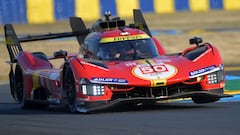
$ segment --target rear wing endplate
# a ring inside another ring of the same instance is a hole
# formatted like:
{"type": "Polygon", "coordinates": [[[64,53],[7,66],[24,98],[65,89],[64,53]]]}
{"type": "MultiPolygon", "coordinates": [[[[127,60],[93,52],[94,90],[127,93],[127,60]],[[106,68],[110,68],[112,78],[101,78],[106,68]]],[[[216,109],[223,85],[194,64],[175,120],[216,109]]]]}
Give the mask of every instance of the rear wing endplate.
{"type": "Polygon", "coordinates": [[[145,32],[151,37],[152,37],[151,33],[146,22],[140,9],[134,9],[133,12],[134,21],[134,25],[138,27],[138,29],[139,29],[145,32]]]}
{"type": "Polygon", "coordinates": [[[19,39],[18,39],[16,34],[14,30],[12,25],[11,24],[8,24],[4,25],[5,38],[6,46],[8,50],[10,58],[10,62],[13,63],[15,62],[15,59],[17,55],[20,51],[23,51],[22,46],[21,47],[20,43],[19,39]]]}
{"type": "Polygon", "coordinates": [[[57,33],[53,33],[38,35],[29,35],[25,37],[19,38],[18,38],[12,25],[13,24],[5,24],[4,26],[4,30],[6,46],[8,50],[10,58],[10,63],[15,63],[16,61],[16,56],[17,56],[19,52],[23,51],[22,47],[20,43],[23,42],[37,41],[42,40],[46,40],[60,38],[74,37],[75,35],[77,38],[79,43],[83,43],[83,41],[86,36],[89,32],[81,18],[73,17],[71,17],[70,22],[72,28],[72,32],[57,33]]]}

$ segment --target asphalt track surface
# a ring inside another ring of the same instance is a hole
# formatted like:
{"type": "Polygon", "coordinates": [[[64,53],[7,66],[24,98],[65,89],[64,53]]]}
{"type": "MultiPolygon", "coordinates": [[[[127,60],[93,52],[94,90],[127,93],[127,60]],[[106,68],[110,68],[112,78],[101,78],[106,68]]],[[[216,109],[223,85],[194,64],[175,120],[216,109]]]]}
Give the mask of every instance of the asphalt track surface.
{"type": "Polygon", "coordinates": [[[146,106],[120,106],[107,110],[90,114],[72,114],[62,107],[58,106],[52,106],[48,109],[20,109],[19,107],[11,97],[9,91],[9,85],[0,85],[0,135],[72,135],[76,134],[81,135],[153,135],[177,135],[175,134],[184,135],[240,135],[240,101],[228,102],[219,102],[207,104],[196,104],[189,102],[164,103],[156,105],[146,106]]]}

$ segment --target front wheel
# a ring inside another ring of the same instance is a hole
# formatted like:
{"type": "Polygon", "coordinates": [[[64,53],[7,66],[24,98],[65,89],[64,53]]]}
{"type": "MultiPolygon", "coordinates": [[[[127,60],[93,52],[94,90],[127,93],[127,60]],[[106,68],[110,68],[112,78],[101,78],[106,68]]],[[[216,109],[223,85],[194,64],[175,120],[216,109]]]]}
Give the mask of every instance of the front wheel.
{"type": "Polygon", "coordinates": [[[210,90],[209,92],[213,92],[211,93],[215,94],[213,93],[217,94],[217,95],[213,95],[199,94],[193,95],[192,98],[193,102],[198,104],[207,103],[215,102],[219,100],[220,100],[221,97],[217,96],[219,94],[223,94],[224,93],[224,89],[221,88],[219,89],[210,90]]]}
{"type": "Polygon", "coordinates": [[[72,112],[76,112],[77,107],[76,98],[76,92],[75,81],[73,73],[70,67],[67,67],[64,74],[64,80],[63,84],[64,82],[63,86],[65,94],[66,104],[70,111],[72,112]]]}
{"type": "Polygon", "coordinates": [[[218,101],[220,98],[213,96],[200,95],[198,96],[193,96],[192,99],[194,103],[198,104],[209,103],[218,101]]]}

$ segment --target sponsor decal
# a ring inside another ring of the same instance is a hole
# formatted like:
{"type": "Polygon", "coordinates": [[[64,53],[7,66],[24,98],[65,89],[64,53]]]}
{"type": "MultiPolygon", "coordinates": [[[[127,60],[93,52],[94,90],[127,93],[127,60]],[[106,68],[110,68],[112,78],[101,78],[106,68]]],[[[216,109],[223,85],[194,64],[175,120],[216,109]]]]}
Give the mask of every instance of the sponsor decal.
{"type": "Polygon", "coordinates": [[[137,62],[125,62],[125,65],[128,67],[136,66],[137,64],[137,62]]]}
{"type": "Polygon", "coordinates": [[[201,75],[211,72],[215,71],[219,68],[216,67],[216,65],[212,65],[212,66],[205,67],[200,69],[189,72],[189,76],[191,77],[195,77],[201,75]]]}
{"type": "Polygon", "coordinates": [[[100,43],[116,42],[120,41],[133,40],[144,39],[151,38],[146,34],[140,34],[138,35],[133,35],[125,36],[111,37],[102,38],[100,41],[100,43]]]}
{"type": "Polygon", "coordinates": [[[167,69],[166,65],[156,65],[152,66],[149,66],[139,67],[139,71],[140,70],[142,74],[151,74],[155,72],[168,72],[168,67],[167,69]]]}
{"type": "Polygon", "coordinates": [[[154,59],[154,60],[156,63],[168,63],[172,61],[166,58],[164,58],[165,56],[161,56],[161,59],[154,59]],[[163,58],[164,58],[164,59],[163,58]]]}
{"type": "Polygon", "coordinates": [[[95,83],[99,83],[114,84],[126,84],[129,82],[125,79],[121,78],[111,78],[97,77],[93,77],[91,80],[91,82],[95,83]]]}
{"type": "Polygon", "coordinates": [[[143,64],[135,66],[132,71],[135,76],[142,79],[149,80],[154,80],[167,79],[173,77],[178,72],[176,67],[172,65],[168,64],[160,63],[162,64],[143,64]]]}
{"type": "MultiPolygon", "coordinates": [[[[146,60],[138,60],[136,61],[124,62],[124,63],[127,67],[131,67],[135,66],[139,64],[144,65],[144,64],[148,65],[150,64],[146,63],[146,60]]],[[[148,59],[147,61],[151,62],[149,63],[157,64],[168,63],[172,61],[168,59],[148,59]]]]}

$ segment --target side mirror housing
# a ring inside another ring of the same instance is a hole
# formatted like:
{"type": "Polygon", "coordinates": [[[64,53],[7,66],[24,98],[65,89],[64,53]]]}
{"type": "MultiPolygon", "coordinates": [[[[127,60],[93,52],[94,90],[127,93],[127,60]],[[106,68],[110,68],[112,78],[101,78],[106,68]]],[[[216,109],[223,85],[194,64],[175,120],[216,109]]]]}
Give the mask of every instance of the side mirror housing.
{"type": "Polygon", "coordinates": [[[67,51],[60,50],[55,52],[54,53],[54,58],[65,58],[67,55],[67,51]]]}
{"type": "Polygon", "coordinates": [[[199,44],[203,42],[203,41],[201,37],[194,37],[190,39],[189,40],[189,44],[197,44],[195,45],[199,46],[199,44]]]}

